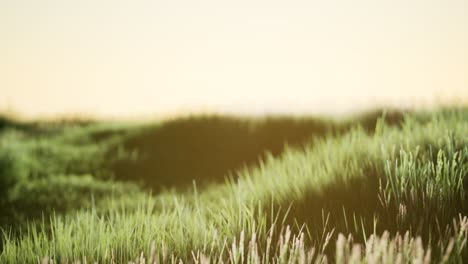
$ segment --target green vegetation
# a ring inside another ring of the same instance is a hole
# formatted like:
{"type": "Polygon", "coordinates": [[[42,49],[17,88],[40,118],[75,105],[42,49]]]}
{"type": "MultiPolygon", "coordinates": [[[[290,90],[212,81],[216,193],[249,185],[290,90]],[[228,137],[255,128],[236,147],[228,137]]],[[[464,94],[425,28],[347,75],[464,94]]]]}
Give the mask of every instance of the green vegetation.
{"type": "Polygon", "coordinates": [[[340,121],[310,118],[291,118],[247,119],[228,117],[195,117],[155,124],[105,124],[97,122],[67,123],[19,123],[6,118],[0,118],[0,222],[3,230],[0,263],[27,263],[52,260],[56,262],[89,261],[109,262],[164,263],[171,262],[292,263],[322,262],[327,259],[337,263],[453,262],[462,263],[468,261],[468,220],[467,189],[468,185],[468,109],[453,109],[427,113],[373,113],[340,121]]]}

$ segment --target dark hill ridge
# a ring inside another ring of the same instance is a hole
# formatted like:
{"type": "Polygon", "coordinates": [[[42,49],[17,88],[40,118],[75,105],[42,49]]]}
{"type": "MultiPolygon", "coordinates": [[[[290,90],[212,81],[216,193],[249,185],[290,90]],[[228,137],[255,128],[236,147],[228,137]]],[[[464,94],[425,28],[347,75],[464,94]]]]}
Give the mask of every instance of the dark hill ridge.
{"type": "MultiPolygon", "coordinates": [[[[378,111],[359,116],[358,120],[335,122],[327,119],[281,117],[258,119],[254,119],[219,116],[211,116],[187,118],[170,121],[159,126],[148,129],[141,133],[128,139],[123,146],[129,150],[136,150],[140,156],[135,160],[121,160],[113,165],[112,170],[116,179],[127,181],[139,181],[145,187],[157,192],[164,188],[183,187],[190,186],[194,180],[200,185],[213,182],[223,181],[229,172],[233,172],[245,166],[254,166],[268,153],[277,156],[283,152],[286,145],[293,147],[299,147],[317,138],[332,134],[341,134],[358,124],[364,127],[368,132],[372,133],[378,118],[382,116],[382,112],[378,111]]],[[[386,122],[393,124],[399,124],[403,118],[403,114],[399,112],[386,113],[386,122]]]]}

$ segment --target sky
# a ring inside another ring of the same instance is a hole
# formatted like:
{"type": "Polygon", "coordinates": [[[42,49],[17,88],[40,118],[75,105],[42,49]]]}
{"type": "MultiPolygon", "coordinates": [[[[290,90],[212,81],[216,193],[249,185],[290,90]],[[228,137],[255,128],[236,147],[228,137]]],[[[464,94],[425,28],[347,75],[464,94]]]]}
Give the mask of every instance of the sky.
{"type": "Polygon", "coordinates": [[[342,113],[381,106],[412,107],[451,102],[468,102],[468,2],[464,0],[396,0],[388,1],[366,0],[310,0],[306,1],[248,0],[225,1],[219,0],[79,0],[0,0],[0,111],[13,111],[25,116],[92,115],[107,117],[133,117],[166,115],[193,112],[221,112],[254,114],[275,113],[342,113]]]}

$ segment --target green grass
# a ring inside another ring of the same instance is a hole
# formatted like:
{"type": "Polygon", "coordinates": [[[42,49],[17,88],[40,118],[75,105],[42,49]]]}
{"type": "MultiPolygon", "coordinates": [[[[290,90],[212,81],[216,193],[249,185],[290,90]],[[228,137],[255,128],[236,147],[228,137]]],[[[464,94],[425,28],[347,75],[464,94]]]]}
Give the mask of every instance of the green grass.
{"type": "Polygon", "coordinates": [[[340,263],[362,261],[367,263],[421,260],[443,261],[464,263],[468,260],[466,221],[467,212],[466,195],[468,168],[468,109],[454,109],[425,113],[409,113],[404,116],[392,115],[382,118],[370,115],[342,121],[301,119],[277,122],[282,131],[263,120],[223,119],[192,119],[153,125],[124,125],[106,124],[33,126],[29,124],[3,126],[0,138],[0,174],[4,188],[0,205],[4,212],[1,263],[30,263],[49,257],[58,262],[83,261],[124,262],[138,258],[166,262],[184,260],[197,262],[276,263],[322,261],[326,258],[340,263]],[[187,131],[198,134],[194,141],[202,141],[207,150],[202,155],[190,148],[185,149],[185,165],[179,149],[190,144],[187,131]],[[162,134],[171,142],[184,141],[183,145],[163,144],[156,140],[162,134]],[[173,168],[174,174],[161,176],[162,171],[170,174],[170,169],[157,169],[160,160],[173,168]],[[130,170],[122,174],[121,164],[132,166],[137,174],[131,179],[130,170]],[[210,158],[217,172],[203,178],[203,172],[210,173],[210,158]],[[201,162],[199,171],[195,171],[197,156],[201,162]],[[151,148],[145,152],[144,142],[151,142],[151,148]],[[223,135],[211,141],[214,131],[223,135]],[[237,159],[242,156],[248,157],[243,164],[237,159]],[[165,153],[175,159],[159,158],[165,153]],[[260,141],[270,134],[270,141],[260,141]],[[222,146],[209,146],[210,141],[222,146]],[[179,146],[177,152],[170,147],[179,146]],[[187,165],[190,169],[179,169],[187,165]]]}

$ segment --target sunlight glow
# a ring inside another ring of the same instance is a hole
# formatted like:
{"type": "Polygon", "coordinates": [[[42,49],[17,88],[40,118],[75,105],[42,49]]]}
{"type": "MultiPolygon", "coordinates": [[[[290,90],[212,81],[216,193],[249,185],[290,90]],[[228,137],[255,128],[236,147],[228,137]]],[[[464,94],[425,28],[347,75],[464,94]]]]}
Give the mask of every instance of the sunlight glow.
{"type": "Polygon", "coordinates": [[[374,1],[370,0],[292,1],[242,0],[238,1],[140,0],[133,1],[7,0],[0,3],[0,110],[10,108],[29,116],[65,114],[81,114],[105,116],[141,116],[185,112],[210,111],[244,113],[294,113],[311,112],[338,113],[382,105],[410,107],[452,102],[466,102],[468,97],[468,3],[464,0],[374,1]]]}

